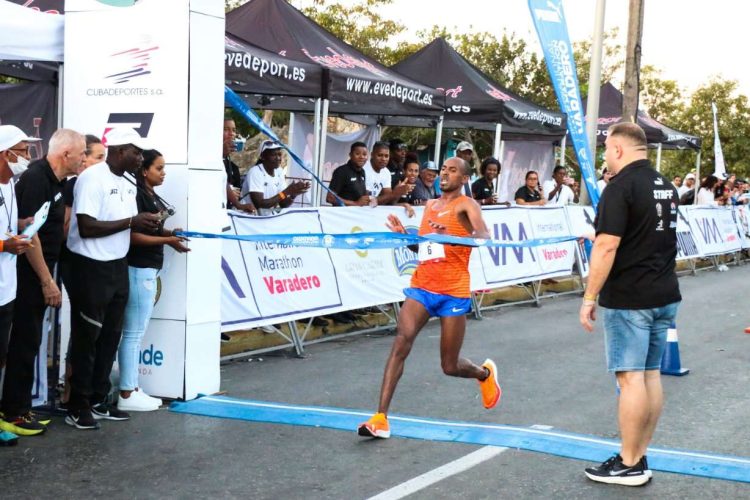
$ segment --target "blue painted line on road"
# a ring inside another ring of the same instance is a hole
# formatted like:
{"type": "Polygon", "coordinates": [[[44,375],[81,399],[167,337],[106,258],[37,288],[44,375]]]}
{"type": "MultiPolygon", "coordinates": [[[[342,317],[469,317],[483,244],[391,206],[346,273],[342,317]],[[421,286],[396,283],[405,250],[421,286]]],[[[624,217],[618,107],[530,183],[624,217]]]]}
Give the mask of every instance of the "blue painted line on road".
{"type": "MultiPolygon", "coordinates": [[[[593,462],[601,462],[619,451],[619,442],[594,436],[498,424],[451,421],[405,416],[393,414],[389,416],[392,436],[417,439],[509,447],[593,462]]],[[[347,409],[296,405],[238,399],[220,396],[206,396],[187,402],[175,402],[169,407],[172,412],[259,422],[327,428],[355,432],[357,425],[371,416],[371,412],[347,409]]],[[[750,458],[656,447],[649,447],[648,452],[649,466],[653,470],[750,483],[750,458]]]]}

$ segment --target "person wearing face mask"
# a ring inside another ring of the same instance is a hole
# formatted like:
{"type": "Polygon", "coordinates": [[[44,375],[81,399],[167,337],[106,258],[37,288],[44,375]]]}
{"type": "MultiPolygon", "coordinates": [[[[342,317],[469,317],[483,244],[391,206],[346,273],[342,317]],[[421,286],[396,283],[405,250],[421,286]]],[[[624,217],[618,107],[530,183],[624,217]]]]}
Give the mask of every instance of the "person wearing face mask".
{"type": "MultiPolygon", "coordinates": [[[[0,226],[5,230],[0,232],[0,371],[5,367],[9,335],[10,335],[17,289],[17,278],[16,267],[17,255],[22,254],[30,248],[31,242],[27,237],[16,236],[24,224],[19,224],[18,211],[12,174],[9,163],[16,158],[12,149],[20,150],[26,147],[26,135],[17,127],[9,125],[2,125],[0,131],[0,226]]],[[[0,420],[0,443],[9,445],[17,444],[18,439],[16,433],[6,429],[4,421],[0,420]]]]}
{"type": "Polygon", "coordinates": [[[29,143],[38,142],[42,140],[38,138],[27,137],[21,130],[16,127],[14,127],[19,135],[18,137],[22,137],[26,140],[21,141],[13,147],[8,149],[9,156],[7,162],[12,174],[14,181],[17,181],[23,173],[27,170],[31,160],[30,153],[29,143]]]}
{"type": "Polygon", "coordinates": [[[18,216],[22,218],[33,217],[46,202],[50,204],[47,219],[32,240],[32,246],[25,255],[17,259],[17,291],[3,389],[2,409],[4,430],[23,435],[42,434],[46,429],[45,422],[37,419],[31,411],[35,364],[42,338],[43,323],[46,307],[60,307],[62,295],[53,276],[64,236],[64,217],[65,209],[62,192],[65,179],[79,169],[83,161],[86,147],[83,135],[70,129],[59,129],[51,137],[46,157],[32,163],[22,175],[16,185],[18,216]]]}

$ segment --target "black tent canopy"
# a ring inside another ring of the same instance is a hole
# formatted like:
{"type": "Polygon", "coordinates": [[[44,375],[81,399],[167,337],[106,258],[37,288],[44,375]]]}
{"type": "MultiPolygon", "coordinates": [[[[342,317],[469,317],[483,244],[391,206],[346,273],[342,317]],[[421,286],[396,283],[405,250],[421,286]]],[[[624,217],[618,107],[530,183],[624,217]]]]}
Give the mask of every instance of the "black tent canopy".
{"type": "MultiPolygon", "coordinates": [[[[289,59],[273,52],[268,51],[226,34],[225,39],[225,78],[228,86],[245,97],[255,107],[269,107],[275,96],[284,96],[318,98],[322,92],[323,70],[318,65],[289,59]]],[[[295,107],[306,110],[305,99],[295,107]]],[[[294,100],[290,99],[288,103],[293,104],[294,100]]]]}
{"type": "MultiPolygon", "coordinates": [[[[659,145],[664,149],[686,149],[701,150],[701,138],[673,129],[651,118],[645,112],[638,110],[637,123],[643,128],[649,143],[659,145]]],[[[623,95],[615,86],[608,82],[601,87],[599,105],[599,109],[597,125],[597,143],[602,144],[605,140],[609,126],[622,120],[623,95]]],[[[584,101],[584,109],[586,106],[586,101],[584,101]]]]}
{"type": "Polygon", "coordinates": [[[392,67],[396,71],[424,84],[435,88],[445,96],[445,113],[443,127],[448,128],[471,128],[495,131],[496,124],[502,124],[502,138],[512,140],[532,140],[559,139],[566,134],[566,115],[549,110],[524,99],[503,87],[465,59],[443,37],[438,37],[420,50],[392,67]]]}
{"type": "MultiPolygon", "coordinates": [[[[435,90],[404,77],[369,58],[336,37],[308,18],[284,0],[252,0],[228,13],[226,17],[226,31],[232,36],[290,60],[314,64],[323,70],[321,97],[329,100],[329,112],[337,114],[361,114],[378,116],[383,121],[390,116],[414,115],[423,116],[439,116],[442,112],[439,94],[435,90]]],[[[273,109],[302,110],[311,111],[314,101],[283,97],[269,98],[268,107],[273,109]]]]}

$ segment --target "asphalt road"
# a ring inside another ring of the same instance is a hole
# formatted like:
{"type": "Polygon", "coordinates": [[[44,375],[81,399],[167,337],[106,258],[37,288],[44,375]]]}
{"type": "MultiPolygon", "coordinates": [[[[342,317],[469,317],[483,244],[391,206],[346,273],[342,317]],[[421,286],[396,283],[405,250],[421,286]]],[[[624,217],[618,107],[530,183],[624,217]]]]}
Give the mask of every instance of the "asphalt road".
{"type": "MultiPolygon", "coordinates": [[[[76,431],[56,417],[45,436],[23,438],[16,448],[0,448],[0,498],[65,498],[86,496],[117,498],[368,498],[473,453],[481,446],[403,439],[363,440],[351,432],[256,423],[161,412],[135,415],[130,422],[105,422],[99,431],[76,431]]],[[[601,326],[588,335],[577,324],[579,298],[571,296],[542,300],[542,307],[519,306],[488,313],[483,321],[470,321],[462,354],[478,362],[492,356],[498,365],[504,393],[500,407],[490,411],[483,410],[475,382],[444,377],[438,359],[439,324],[431,322],[418,338],[392,406],[393,413],[434,418],[519,425],[548,425],[560,430],[616,438],[614,378],[605,371],[601,326]]],[[[654,445],[750,457],[750,433],[748,396],[750,337],[742,332],[750,322],[747,298],[750,265],[720,273],[711,271],[679,279],[684,296],[677,323],[683,364],[692,370],[685,378],[664,377],[666,408],[654,439],[654,445]]],[[[375,409],[383,366],[393,338],[389,336],[360,336],[308,347],[306,359],[274,355],[222,366],[222,387],[232,397],[308,405],[375,409]]],[[[736,498],[750,498],[750,484],[655,472],[653,481],[639,490],[591,483],[583,475],[584,462],[538,453],[508,450],[450,477],[426,486],[409,498],[736,498]]]]}

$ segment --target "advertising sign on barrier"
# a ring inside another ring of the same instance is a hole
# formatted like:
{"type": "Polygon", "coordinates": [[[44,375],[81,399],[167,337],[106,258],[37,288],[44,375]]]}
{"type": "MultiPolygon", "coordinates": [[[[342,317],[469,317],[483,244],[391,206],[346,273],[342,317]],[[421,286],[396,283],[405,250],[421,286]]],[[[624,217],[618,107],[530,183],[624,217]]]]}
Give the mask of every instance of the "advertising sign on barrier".
{"type": "MultiPolygon", "coordinates": [[[[342,302],[336,270],[329,249],[289,246],[263,242],[243,242],[226,240],[224,244],[224,253],[222,261],[223,278],[222,327],[227,328],[236,325],[267,324],[283,316],[287,320],[292,317],[299,318],[312,316],[323,310],[328,310],[341,306],[342,302]]],[[[259,217],[231,215],[233,234],[324,233],[317,210],[295,210],[278,215],[259,217]]]]}
{"type": "Polygon", "coordinates": [[[678,207],[676,235],[677,239],[677,255],[676,260],[678,261],[698,257],[700,254],[688,220],[686,216],[686,212],[685,207],[678,207]]]}
{"type": "Polygon", "coordinates": [[[738,228],[735,222],[732,209],[728,207],[698,206],[685,206],[684,209],[699,251],[701,256],[708,256],[728,253],[740,250],[742,245],[738,228]]]}

